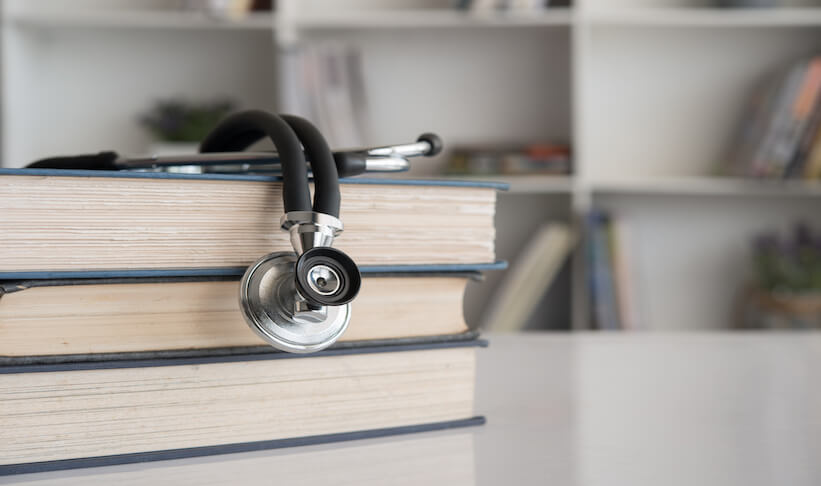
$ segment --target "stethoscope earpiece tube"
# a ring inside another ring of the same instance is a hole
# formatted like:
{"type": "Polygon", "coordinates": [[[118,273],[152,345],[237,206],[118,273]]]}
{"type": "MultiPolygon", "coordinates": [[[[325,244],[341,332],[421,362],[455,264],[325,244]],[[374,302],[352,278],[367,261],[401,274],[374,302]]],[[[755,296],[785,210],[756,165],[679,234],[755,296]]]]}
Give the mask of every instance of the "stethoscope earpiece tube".
{"type": "Polygon", "coordinates": [[[339,179],[336,164],[330,148],[325,139],[316,127],[303,118],[292,115],[281,115],[282,119],[289,124],[302,144],[314,176],[315,194],[313,210],[319,213],[327,214],[339,218],[340,202],[339,179]]]}
{"type": "Polygon", "coordinates": [[[200,153],[219,152],[228,152],[242,150],[267,135],[272,141],[280,156],[283,185],[283,201],[285,212],[298,211],[311,211],[312,209],[308,184],[306,161],[297,135],[288,123],[277,115],[258,110],[249,110],[230,115],[221,121],[218,125],[203,141],[200,146],[200,153]]]}

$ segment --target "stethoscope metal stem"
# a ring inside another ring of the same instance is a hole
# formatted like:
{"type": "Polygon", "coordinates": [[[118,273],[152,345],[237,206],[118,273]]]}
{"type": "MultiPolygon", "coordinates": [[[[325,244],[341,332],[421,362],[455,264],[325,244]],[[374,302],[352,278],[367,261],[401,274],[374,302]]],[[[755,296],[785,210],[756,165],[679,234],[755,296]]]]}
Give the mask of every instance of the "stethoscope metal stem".
{"type": "MultiPolygon", "coordinates": [[[[120,157],[114,162],[117,167],[128,170],[184,172],[231,173],[280,173],[280,161],[277,152],[215,152],[184,155],[161,156],[155,155],[136,157],[120,157]]],[[[437,151],[435,146],[427,140],[420,140],[416,142],[396,145],[338,151],[333,153],[341,177],[349,177],[365,172],[397,172],[406,171],[411,167],[408,158],[433,155],[437,151]]]]}

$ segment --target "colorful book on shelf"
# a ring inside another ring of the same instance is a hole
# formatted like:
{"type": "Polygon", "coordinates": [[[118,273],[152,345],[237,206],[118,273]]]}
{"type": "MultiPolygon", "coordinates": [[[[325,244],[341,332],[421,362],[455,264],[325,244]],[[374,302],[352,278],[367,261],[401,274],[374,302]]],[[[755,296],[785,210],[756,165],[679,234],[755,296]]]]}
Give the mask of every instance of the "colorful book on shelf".
{"type": "Polygon", "coordinates": [[[750,161],[753,156],[756,144],[763,136],[766,130],[768,119],[767,115],[772,111],[775,104],[781,79],[768,79],[755,91],[741,125],[741,129],[735,141],[728,165],[723,170],[730,175],[739,176],[748,175],[750,161]]]}
{"type": "Polygon", "coordinates": [[[348,346],[303,356],[269,351],[228,355],[205,351],[177,356],[116,355],[104,360],[77,358],[53,363],[30,363],[23,359],[0,366],[0,421],[0,475],[111,465],[305,445],[475,425],[485,421],[474,412],[476,349],[484,343],[469,336],[462,340],[433,338],[415,342],[394,341],[375,346],[348,346]]]}
{"type": "Polygon", "coordinates": [[[775,165],[775,176],[784,177],[800,145],[801,140],[810,123],[821,85],[821,56],[808,62],[798,87],[788,107],[788,114],[785,125],[773,150],[773,158],[775,165]]]}
{"type": "Polygon", "coordinates": [[[785,178],[799,178],[803,177],[810,178],[805,170],[809,163],[814,144],[818,139],[819,131],[821,131],[821,90],[819,90],[806,127],[803,132],[792,159],[789,164],[785,173],[785,178]]]}
{"type": "MultiPolygon", "coordinates": [[[[274,251],[292,251],[287,233],[280,230],[278,220],[282,212],[281,183],[274,177],[254,176],[168,174],[102,171],[0,169],[0,279],[151,276],[186,276],[222,274],[235,275],[261,256],[274,251]]],[[[346,229],[334,245],[349,254],[361,267],[375,271],[415,265],[417,269],[436,271],[475,269],[474,264],[494,264],[494,220],[496,191],[507,187],[503,184],[450,181],[423,181],[353,178],[341,182],[342,214],[346,229]]]]}
{"type": "Polygon", "coordinates": [[[495,175],[499,174],[510,175],[538,174],[553,175],[565,175],[572,172],[570,147],[566,144],[532,144],[527,146],[509,147],[461,147],[453,150],[446,169],[449,174],[486,175],[495,175]]]}
{"type": "Polygon", "coordinates": [[[726,171],[731,174],[773,178],[793,178],[797,177],[814,178],[813,171],[805,169],[811,162],[813,150],[818,143],[817,135],[821,109],[821,56],[795,64],[757,93],[745,118],[742,131],[736,142],[736,146],[726,171]]]}
{"type": "Polygon", "coordinates": [[[808,62],[801,62],[791,67],[786,76],[780,88],[775,110],[770,119],[767,132],[757,148],[752,162],[753,174],[757,176],[780,177],[781,153],[789,149],[784,147],[793,121],[793,112],[792,108],[800,90],[801,85],[807,72],[808,62]]]}

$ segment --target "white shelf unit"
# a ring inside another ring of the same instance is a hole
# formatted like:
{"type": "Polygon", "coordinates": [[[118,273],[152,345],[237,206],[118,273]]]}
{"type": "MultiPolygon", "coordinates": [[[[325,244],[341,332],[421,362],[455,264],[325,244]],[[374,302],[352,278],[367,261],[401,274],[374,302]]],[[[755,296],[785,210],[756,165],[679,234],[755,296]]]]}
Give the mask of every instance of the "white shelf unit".
{"type": "Polygon", "coordinates": [[[813,198],[821,198],[821,181],[791,180],[763,180],[724,177],[686,176],[688,177],[616,179],[590,183],[589,190],[596,195],[634,195],[685,196],[699,197],[704,196],[714,196],[744,198],[800,198],[811,204],[813,198]]]}
{"type": "Polygon", "coordinates": [[[123,29],[195,29],[256,30],[271,31],[275,18],[272,13],[253,13],[242,19],[219,18],[195,11],[153,10],[144,10],[128,11],[99,9],[101,10],[28,10],[11,11],[6,17],[6,25],[35,29],[123,29]]]}
{"type": "MultiPolygon", "coordinates": [[[[710,176],[728,149],[750,95],[761,78],[821,49],[821,6],[812,0],[797,1],[776,9],[721,9],[704,0],[578,0],[570,7],[531,12],[473,14],[451,10],[447,0],[280,0],[275,14],[260,14],[236,21],[172,10],[173,0],[5,0],[2,15],[2,161],[13,167],[47,155],[114,149],[127,154],[145,151],[149,137],[138,127],[137,116],[158,98],[183,95],[194,99],[227,94],[245,107],[278,108],[282,54],[297,46],[323,42],[345,42],[362,51],[371,126],[365,142],[379,144],[404,141],[426,131],[440,132],[448,146],[568,141],[573,145],[575,174],[567,177],[505,177],[512,189],[500,197],[497,247],[500,258],[513,260],[540,222],[560,220],[578,224],[591,207],[610,210],[632,227],[630,283],[635,292],[642,329],[721,329],[729,327],[735,294],[747,278],[747,243],[752,234],[802,220],[821,226],[821,186],[813,183],[724,179],[710,176]]],[[[531,325],[552,328],[588,328],[589,322],[585,251],[581,248],[544,300],[531,325]]],[[[501,275],[497,272],[469,290],[465,305],[468,319],[476,322],[501,275]]],[[[418,161],[410,176],[435,177],[446,159],[418,161]]]]}
{"type": "Polygon", "coordinates": [[[648,8],[627,7],[610,9],[594,10],[584,16],[587,22],[598,26],[615,25],[634,27],[685,27],[689,28],[734,27],[794,27],[798,26],[815,27],[821,26],[821,11],[816,8],[795,8],[785,7],[774,9],[765,8],[729,9],[686,7],[648,8]]]}
{"type": "Polygon", "coordinates": [[[495,27],[506,28],[560,26],[569,26],[572,22],[572,11],[567,8],[556,8],[540,12],[499,12],[477,13],[440,9],[416,9],[373,11],[336,11],[326,12],[320,11],[294,15],[293,22],[298,29],[333,29],[337,30],[348,29],[426,29],[449,28],[495,27]]]}

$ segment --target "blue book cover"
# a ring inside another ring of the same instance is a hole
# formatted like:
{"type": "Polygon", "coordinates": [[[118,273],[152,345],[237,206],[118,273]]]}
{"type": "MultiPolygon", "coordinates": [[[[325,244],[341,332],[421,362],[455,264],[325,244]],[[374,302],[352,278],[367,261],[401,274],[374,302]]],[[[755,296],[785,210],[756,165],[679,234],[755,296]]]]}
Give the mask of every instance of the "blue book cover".
{"type": "Polygon", "coordinates": [[[592,211],[589,216],[591,262],[590,267],[590,279],[593,314],[597,328],[605,330],[616,330],[621,329],[615,286],[611,249],[610,232],[611,218],[609,214],[599,211],[592,211]]]}

